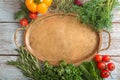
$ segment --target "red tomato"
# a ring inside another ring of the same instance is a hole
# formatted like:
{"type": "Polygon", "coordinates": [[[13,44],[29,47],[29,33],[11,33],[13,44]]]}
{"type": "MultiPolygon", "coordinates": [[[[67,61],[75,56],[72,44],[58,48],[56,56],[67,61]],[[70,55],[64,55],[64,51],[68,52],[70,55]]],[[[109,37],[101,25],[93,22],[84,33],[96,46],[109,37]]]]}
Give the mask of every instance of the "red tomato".
{"type": "Polygon", "coordinates": [[[97,62],[101,62],[102,60],[102,55],[98,54],[96,54],[94,58],[95,61],[97,62]]]}
{"type": "Polygon", "coordinates": [[[29,18],[34,19],[36,19],[38,15],[37,14],[37,13],[30,12],[29,14],[29,18]]]}
{"type": "Polygon", "coordinates": [[[113,71],[115,68],[115,64],[113,63],[108,63],[107,66],[109,71],[113,71]]]}
{"type": "Polygon", "coordinates": [[[103,55],[102,61],[107,62],[109,62],[111,58],[109,55],[103,55]]]}
{"type": "Polygon", "coordinates": [[[97,65],[98,69],[102,70],[106,68],[106,64],[103,62],[98,62],[97,65]]]}
{"type": "Polygon", "coordinates": [[[109,71],[107,70],[102,70],[101,75],[102,78],[108,78],[110,75],[109,71]]]}
{"type": "Polygon", "coordinates": [[[28,24],[28,20],[26,18],[22,18],[24,19],[21,19],[19,23],[20,23],[21,26],[27,26],[28,24]]]}

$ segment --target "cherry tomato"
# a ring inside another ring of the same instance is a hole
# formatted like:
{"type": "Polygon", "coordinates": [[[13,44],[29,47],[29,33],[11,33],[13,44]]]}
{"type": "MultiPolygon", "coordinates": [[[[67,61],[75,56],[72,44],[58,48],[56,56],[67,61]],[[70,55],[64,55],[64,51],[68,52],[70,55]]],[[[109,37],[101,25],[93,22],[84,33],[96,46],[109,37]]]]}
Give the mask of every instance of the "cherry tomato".
{"type": "Polygon", "coordinates": [[[107,70],[102,70],[101,75],[102,78],[108,78],[110,75],[109,71],[107,70]]]}
{"type": "Polygon", "coordinates": [[[25,18],[24,18],[20,20],[20,25],[23,26],[27,26],[28,24],[28,20],[25,18]]]}
{"type": "Polygon", "coordinates": [[[98,54],[96,54],[94,58],[95,61],[97,62],[101,62],[102,60],[102,55],[98,54]]]}
{"type": "Polygon", "coordinates": [[[38,4],[37,8],[37,12],[42,13],[40,14],[45,14],[48,10],[48,8],[46,4],[45,3],[41,3],[39,4],[38,4]]]}
{"type": "Polygon", "coordinates": [[[102,61],[107,62],[109,62],[111,58],[109,55],[103,55],[102,61]]]}
{"type": "Polygon", "coordinates": [[[113,63],[108,63],[107,66],[109,71],[113,71],[115,68],[115,64],[113,63]]]}
{"type": "Polygon", "coordinates": [[[53,0],[43,0],[43,4],[44,3],[48,6],[50,6],[52,4],[53,0]]]}
{"type": "Polygon", "coordinates": [[[106,64],[103,62],[98,62],[97,65],[98,69],[100,69],[101,70],[106,68],[106,64]]]}
{"type": "Polygon", "coordinates": [[[29,18],[34,19],[36,19],[38,15],[37,14],[37,13],[30,12],[29,14],[29,18]]]}

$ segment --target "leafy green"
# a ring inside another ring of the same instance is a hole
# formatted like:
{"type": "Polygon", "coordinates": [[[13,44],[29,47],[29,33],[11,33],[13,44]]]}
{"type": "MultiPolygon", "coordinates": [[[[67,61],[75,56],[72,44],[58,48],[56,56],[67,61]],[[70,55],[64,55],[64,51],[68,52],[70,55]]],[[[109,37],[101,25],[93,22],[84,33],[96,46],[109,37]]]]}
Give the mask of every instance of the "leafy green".
{"type": "Polygon", "coordinates": [[[73,64],[68,64],[64,61],[62,61],[56,66],[50,65],[47,61],[43,63],[41,63],[34,57],[28,52],[23,48],[25,47],[21,47],[18,49],[15,50],[20,54],[17,60],[15,61],[8,61],[8,64],[13,65],[20,69],[23,73],[24,75],[33,79],[34,80],[103,80],[100,76],[99,70],[97,69],[94,61],[87,62],[83,62],[81,65],[77,66],[76,66],[73,64]]]}
{"type": "Polygon", "coordinates": [[[77,10],[78,15],[82,22],[88,24],[88,25],[92,25],[96,30],[100,30],[105,29],[110,30],[112,26],[112,13],[111,13],[113,9],[118,1],[116,0],[90,0],[90,1],[85,3],[84,5],[77,10]]]}
{"type": "Polygon", "coordinates": [[[15,13],[14,18],[15,19],[19,20],[23,18],[28,18],[29,11],[25,5],[24,1],[20,0],[21,3],[20,4],[21,6],[19,11],[15,13]]]}
{"type": "Polygon", "coordinates": [[[58,66],[53,66],[51,65],[47,62],[46,61],[43,69],[43,76],[41,76],[45,78],[45,80],[46,80],[47,77],[47,80],[82,80],[81,76],[80,75],[82,74],[75,65],[71,64],[67,64],[63,61],[62,60],[58,66]]]}
{"type": "Polygon", "coordinates": [[[15,12],[15,17],[13,18],[17,19],[21,19],[27,16],[28,15],[24,12],[26,11],[21,10],[19,11],[16,13],[15,12]]]}
{"type": "Polygon", "coordinates": [[[91,62],[86,62],[82,63],[79,67],[80,71],[84,74],[82,75],[81,75],[84,80],[104,80],[104,79],[100,77],[100,72],[99,68],[98,70],[94,61],[89,61],[91,62]]]}

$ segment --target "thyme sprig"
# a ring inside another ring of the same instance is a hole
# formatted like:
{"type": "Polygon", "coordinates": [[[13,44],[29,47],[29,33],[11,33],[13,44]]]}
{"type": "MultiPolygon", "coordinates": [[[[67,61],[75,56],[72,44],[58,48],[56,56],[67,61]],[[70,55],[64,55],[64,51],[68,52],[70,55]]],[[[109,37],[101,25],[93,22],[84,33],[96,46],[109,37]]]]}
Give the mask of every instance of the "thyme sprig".
{"type": "Polygon", "coordinates": [[[53,11],[58,12],[68,13],[72,11],[69,10],[73,7],[74,3],[74,0],[53,0],[53,3],[51,7],[49,8],[53,11]]]}

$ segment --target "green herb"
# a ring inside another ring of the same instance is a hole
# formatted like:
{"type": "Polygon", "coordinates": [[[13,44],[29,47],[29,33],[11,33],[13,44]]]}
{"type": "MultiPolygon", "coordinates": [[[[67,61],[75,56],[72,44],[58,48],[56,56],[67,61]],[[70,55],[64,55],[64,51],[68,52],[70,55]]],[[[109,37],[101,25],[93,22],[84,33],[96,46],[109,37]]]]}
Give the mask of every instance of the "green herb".
{"type": "Polygon", "coordinates": [[[103,80],[105,79],[101,78],[100,73],[100,71],[97,67],[95,62],[93,61],[89,61],[91,62],[86,62],[82,63],[79,67],[80,71],[84,74],[81,75],[83,79],[84,80],[103,80]]]}
{"type": "Polygon", "coordinates": [[[16,49],[16,51],[20,54],[17,60],[18,61],[8,61],[8,64],[13,65],[20,69],[23,73],[24,75],[31,78],[35,80],[39,80],[40,78],[39,74],[40,76],[41,74],[41,66],[38,60],[39,59],[37,59],[28,53],[24,48],[25,47],[20,47],[20,49],[16,49]]]}
{"type": "Polygon", "coordinates": [[[22,19],[23,18],[28,18],[29,11],[25,5],[24,1],[20,0],[20,4],[21,6],[19,11],[15,13],[14,18],[18,20],[22,19]]]}
{"type": "Polygon", "coordinates": [[[60,62],[59,65],[55,66],[51,65],[47,62],[41,63],[34,57],[23,48],[25,47],[20,47],[20,48],[16,50],[20,55],[19,56],[17,60],[15,61],[8,61],[8,64],[13,65],[17,67],[22,71],[24,75],[33,79],[34,80],[103,80],[100,76],[99,72],[100,72],[96,67],[95,62],[91,61],[89,62],[85,62],[78,66],[76,66],[73,64],[68,64],[63,61],[60,62]]]}
{"type": "Polygon", "coordinates": [[[74,0],[53,0],[53,3],[51,7],[49,8],[54,11],[59,12],[69,13],[70,11],[70,10],[74,4],[74,0]]]}
{"type": "Polygon", "coordinates": [[[97,30],[101,30],[105,29],[110,30],[112,25],[112,14],[111,13],[113,9],[118,1],[116,0],[90,0],[90,1],[85,3],[82,7],[80,7],[77,13],[78,13],[78,15],[82,22],[83,22],[90,25],[95,26],[93,27],[97,30]]]}
{"type": "Polygon", "coordinates": [[[81,78],[81,74],[82,74],[78,67],[74,66],[76,65],[71,64],[67,64],[63,61],[61,61],[58,66],[53,66],[51,65],[47,62],[46,61],[43,69],[43,77],[46,78],[41,80],[47,80],[45,79],[50,80],[84,80],[81,78]]]}

